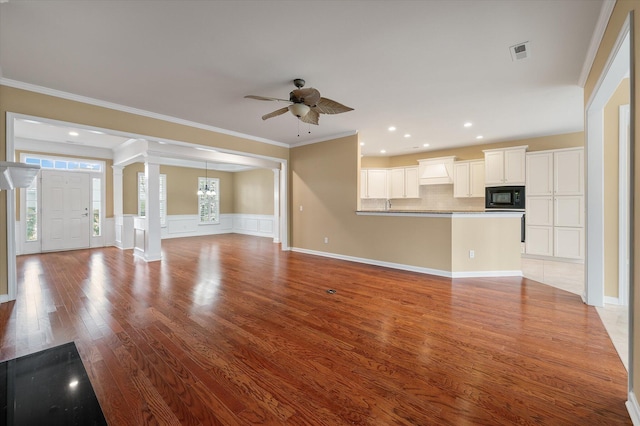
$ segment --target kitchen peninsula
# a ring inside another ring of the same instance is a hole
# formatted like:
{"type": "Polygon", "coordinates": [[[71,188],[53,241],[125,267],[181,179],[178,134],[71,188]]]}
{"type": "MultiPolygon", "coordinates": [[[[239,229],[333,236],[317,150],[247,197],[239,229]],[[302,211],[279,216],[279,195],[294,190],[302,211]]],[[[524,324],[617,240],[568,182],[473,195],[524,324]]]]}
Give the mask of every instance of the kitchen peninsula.
{"type": "MultiPolygon", "coordinates": [[[[521,219],[524,212],[494,211],[432,211],[388,210],[360,210],[355,213],[363,219],[367,217],[387,217],[389,228],[400,230],[406,229],[413,233],[423,237],[424,244],[411,263],[414,267],[403,268],[437,275],[453,277],[504,276],[521,276],[521,219]]],[[[401,263],[405,263],[407,259],[403,259],[401,263]]]]}

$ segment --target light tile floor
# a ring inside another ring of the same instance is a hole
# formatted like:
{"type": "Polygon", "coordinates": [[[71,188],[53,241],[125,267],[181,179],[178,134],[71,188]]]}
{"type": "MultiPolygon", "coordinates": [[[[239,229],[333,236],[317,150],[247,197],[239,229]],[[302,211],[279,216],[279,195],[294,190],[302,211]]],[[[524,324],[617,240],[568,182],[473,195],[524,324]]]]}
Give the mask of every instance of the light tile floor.
{"type": "MultiPolygon", "coordinates": [[[[582,296],[584,292],[584,264],[527,258],[522,257],[522,271],[524,277],[573,293],[582,296]]],[[[599,315],[624,365],[628,369],[628,306],[606,304],[603,308],[596,308],[599,315]]]]}

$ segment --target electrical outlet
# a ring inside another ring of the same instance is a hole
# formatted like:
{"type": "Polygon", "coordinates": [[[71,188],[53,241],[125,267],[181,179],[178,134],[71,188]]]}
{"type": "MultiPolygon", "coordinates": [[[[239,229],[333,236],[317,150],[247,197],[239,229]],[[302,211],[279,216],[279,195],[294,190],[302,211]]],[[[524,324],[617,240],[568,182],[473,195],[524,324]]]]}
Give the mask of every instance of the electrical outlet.
{"type": "Polygon", "coordinates": [[[329,240],[328,237],[324,237],[324,243],[327,244],[328,244],[329,240]]]}
{"type": "Polygon", "coordinates": [[[475,251],[473,250],[469,250],[469,258],[472,259],[475,257],[475,251]]]}

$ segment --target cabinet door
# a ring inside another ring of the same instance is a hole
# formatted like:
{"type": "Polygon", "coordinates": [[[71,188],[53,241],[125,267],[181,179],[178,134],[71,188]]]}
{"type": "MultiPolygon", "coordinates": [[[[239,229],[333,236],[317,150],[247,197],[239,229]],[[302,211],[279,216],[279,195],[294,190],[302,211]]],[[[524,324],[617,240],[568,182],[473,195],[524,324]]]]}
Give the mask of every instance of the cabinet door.
{"type": "Polygon", "coordinates": [[[389,198],[405,198],[405,173],[404,168],[395,168],[390,170],[389,171],[389,198]]]}
{"type": "Polygon", "coordinates": [[[504,183],[508,185],[525,185],[526,155],[526,151],[523,149],[504,150],[504,183]]]}
{"type": "Polygon", "coordinates": [[[527,197],[526,202],[526,222],[528,225],[545,226],[553,226],[553,199],[550,195],[546,197],[527,197]]]}
{"type": "Polygon", "coordinates": [[[368,198],[384,199],[387,198],[387,171],[385,170],[369,169],[367,172],[367,180],[368,198]]]}
{"type": "Polygon", "coordinates": [[[584,192],[584,153],[583,149],[577,149],[575,150],[559,151],[554,153],[554,189],[556,195],[582,195],[584,192]]]}
{"type": "Polygon", "coordinates": [[[469,176],[470,180],[469,184],[470,192],[470,197],[485,197],[485,166],[484,161],[474,161],[469,163],[469,176]]]}
{"type": "Polygon", "coordinates": [[[419,181],[418,166],[405,168],[405,196],[408,198],[419,198],[419,181]]]}
{"type": "Polygon", "coordinates": [[[367,170],[363,168],[360,172],[360,198],[368,198],[367,185],[367,170]]]}
{"type": "Polygon", "coordinates": [[[576,228],[554,227],[554,256],[559,257],[577,259],[584,259],[584,249],[585,245],[584,236],[584,228],[576,228]]]}
{"type": "Polygon", "coordinates": [[[555,199],[555,204],[554,209],[555,215],[554,222],[555,226],[584,227],[584,196],[557,196],[555,199]]]}
{"type": "Polygon", "coordinates": [[[454,197],[459,198],[463,198],[469,197],[470,193],[470,164],[467,162],[455,162],[454,165],[454,180],[453,187],[454,197]]]}
{"type": "Polygon", "coordinates": [[[545,196],[553,194],[553,153],[549,152],[543,153],[526,154],[526,192],[527,196],[545,196]]]}
{"type": "Polygon", "coordinates": [[[504,182],[504,151],[494,151],[490,152],[485,152],[485,185],[502,185],[504,182]]]}
{"type": "Polygon", "coordinates": [[[549,226],[540,226],[526,225],[526,237],[525,241],[526,251],[527,254],[547,256],[553,256],[553,227],[549,226]]]}

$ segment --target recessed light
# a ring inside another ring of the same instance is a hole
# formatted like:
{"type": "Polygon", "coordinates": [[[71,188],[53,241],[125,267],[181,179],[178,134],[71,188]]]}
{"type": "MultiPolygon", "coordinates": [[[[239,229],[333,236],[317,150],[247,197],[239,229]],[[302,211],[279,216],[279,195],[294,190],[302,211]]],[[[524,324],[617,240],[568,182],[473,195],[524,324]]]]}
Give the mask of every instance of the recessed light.
{"type": "Polygon", "coordinates": [[[407,133],[408,134],[404,134],[405,139],[406,138],[410,138],[411,136],[411,135],[407,133]]]}
{"type": "Polygon", "coordinates": [[[364,142],[360,142],[360,146],[364,146],[366,144],[364,142]]]}
{"type": "Polygon", "coordinates": [[[386,150],[382,149],[381,151],[380,149],[380,153],[384,154],[385,152],[386,154],[386,150]]]}
{"type": "Polygon", "coordinates": [[[472,125],[472,123],[470,122],[465,122],[464,125],[465,128],[471,127],[472,125]]]}
{"type": "Polygon", "coordinates": [[[78,386],[79,382],[78,380],[73,380],[69,383],[69,387],[74,388],[78,386]]]}
{"type": "Polygon", "coordinates": [[[392,132],[396,130],[396,127],[395,126],[391,126],[387,129],[392,132]]]}
{"type": "Polygon", "coordinates": [[[476,139],[481,140],[479,139],[483,139],[483,136],[482,135],[478,135],[477,137],[476,135],[476,139]]]}
{"type": "Polygon", "coordinates": [[[78,136],[79,134],[78,132],[74,131],[70,131],[68,134],[71,136],[78,136]]]}
{"type": "Polygon", "coordinates": [[[428,147],[429,145],[429,143],[425,143],[424,142],[423,147],[428,147]]]}

